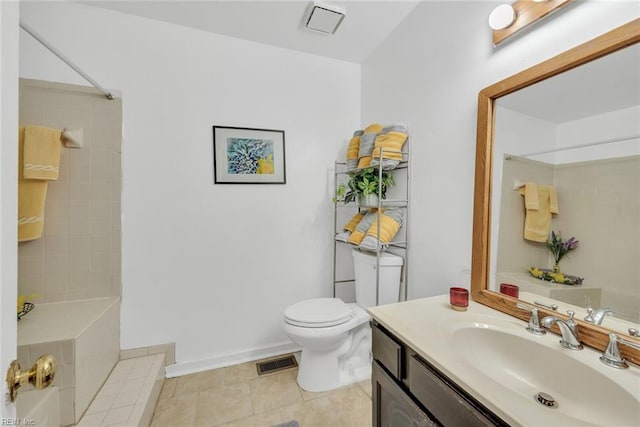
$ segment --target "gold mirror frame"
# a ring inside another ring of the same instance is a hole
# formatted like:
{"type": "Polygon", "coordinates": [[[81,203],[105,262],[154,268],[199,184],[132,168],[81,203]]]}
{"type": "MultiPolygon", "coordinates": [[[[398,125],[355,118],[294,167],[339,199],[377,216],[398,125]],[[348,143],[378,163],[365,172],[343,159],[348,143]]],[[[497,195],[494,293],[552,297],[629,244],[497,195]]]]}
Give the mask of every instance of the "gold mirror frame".
{"type": "MultiPolygon", "coordinates": [[[[636,19],[589,41],[494,84],[480,91],[478,99],[477,137],[475,175],[474,208],[472,255],[471,292],[474,301],[526,321],[529,319],[530,313],[516,307],[517,299],[488,290],[490,261],[490,239],[493,143],[494,137],[495,103],[496,99],[634,44],[640,42],[640,19],[636,19]]],[[[609,330],[577,319],[583,344],[599,349],[604,350],[608,342],[609,330]]],[[[640,351],[624,345],[620,345],[620,352],[629,361],[640,365],[640,351]]],[[[565,318],[563,315],[539,307],[540,317],[553,314],[565,318]]],[[[639,344],[640,341],[629,336],[624,337],[639,344]]],[[[554,332],[559,333],[557,326],[554,332]]]]}

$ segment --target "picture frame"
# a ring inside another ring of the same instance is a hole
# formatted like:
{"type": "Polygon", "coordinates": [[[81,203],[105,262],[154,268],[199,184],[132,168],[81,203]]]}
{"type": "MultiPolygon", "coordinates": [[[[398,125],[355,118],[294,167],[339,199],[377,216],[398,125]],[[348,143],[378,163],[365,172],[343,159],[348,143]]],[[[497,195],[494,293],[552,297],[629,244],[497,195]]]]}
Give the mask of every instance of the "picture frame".
{"type": "Polygon", "coordinates": [[[213,126],[213,145],[214,183],[219,184],[286,184],[285,139],[285,130],[234,127],[224,126],[213,126]]]}

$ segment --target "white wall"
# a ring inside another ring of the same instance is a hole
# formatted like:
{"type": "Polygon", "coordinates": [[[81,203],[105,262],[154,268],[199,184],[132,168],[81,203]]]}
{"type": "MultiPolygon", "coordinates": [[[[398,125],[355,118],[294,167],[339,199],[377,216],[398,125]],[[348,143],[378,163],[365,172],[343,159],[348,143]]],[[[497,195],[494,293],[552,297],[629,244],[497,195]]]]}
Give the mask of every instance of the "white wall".
{"type": "MultiPolygon", "coordinates": [[[[0,172],[0,198],[1,202],[0,219],[0,311],[0,364],[3,372],[16,357],[17,347],[16,329],[17,271],[17,145],[18,113],[16,108],[18,96],[18,2],[0,2],[0,142],[0,172]]],[[[15,405],[4,398],[7,390],[6,381],[0,383],[0,394],[3,398],[0,404],[0,416],[3,420],[15,417],[15,405]]]]}
{"type": "Polygon", "coordinates": [[[409,124],[412,137],[411,263],[409,276],[410,296],[417,297],[443,294],[452,285],[468,286],[470,276],[462,271],[470,266],[472,231],[473,187],[476,129],[477,95],[482,88],[632,20],[640,15],[640,7],[636,1],[605,2],[601,1],[577,2],[496,48],[491,47],[487,16],[499,2],[451,2],[422,2],[396,31],[362,64],[362,123],[400,121],[409,124]]]}
{"type": "Polygon", "coordinates": [[[571,147],[577,145],[622,139],[615,142],[572,150],[561,151],[556,154],[555,164],[568,162],[585,161],[604,158],[621,157],[632,155],[640,155],[640,105],[630,107],[560,124],[557,128],[557,147],[571,147]]]}
{"type": "Polygon", "coordinates": [[[491,254],[498,254],[491,257],[489,283],[490,288],[495,290],[496,273],[508,271],[518,271],[513,268],[505,269],[514,266],[541,265],[535,261],[539,259],[546,261],[546,254],[535,245],[522,238],[524,227],[521,196],[518,191],[514,191],[515,186],[526,182],[553,183],[553,175],[551,169],[515,160],[504,160],[504,154],[522,155],[535,151],[544,151],[554,149],[556,141],[556,125],[551,122],[523,114],[500,106],[498,101],[494,131],[493,178],[494,185],[492,194],[491,219],[492,234],[491,245],[491,254]],[[517,162],[518,168],[512,163],[517,162]]]}
{"type": "MultiPolygon", "coordinates": [[[[176,341],[177,363],[174,374],[267,354],[273,346],[290,343],[280,327],[284,307],[303,298],[331,295],[332,208],[329,179],[334,160],[360,123],[360,65],[343,62],[75,4],[57,3],[23,3],[20,17],[105,87],[121,90],[123,101],[123,263],[122,348],[132,348],[176,341]],[[213,185],[212,125],[283,129],[286,133],[286,185],[213,185]]],[[[21,34],[20,71],[21,77],[77,83],[84,82],[25,34],[21,34]]]]}
{"type": "MultiPolygon", "coordinates": [[[[330,167],[355,128],[376,121],[383,123],[402,122],[410,124],[413,152],[410,297],[440,294],[453,284],[467,285],[470,260],[477,92],[486,86],[639,16],[638,2],[578,2],[494,50],[485,18],[499,2],[423,2],[363,65],[361,99],[359,66],[78,5],[62,3],[26,3],[21,8],[22,18],[102,84],[122,91],[124,105],[123,280],[122,345],[124,349],[176,340],[178,363],[245,353],[287,341],[280,328],[282,308],[295,300],[330,293],[331,232],[330,167]],[[287,144],[287,185],[281,186],[225,186],[212,184],[211,126],[215,124],[285,129],[287,144]]],[[[27,36],[21,33],[20,73],[23,77],[83,84],[81,79],[27,36]]]]}

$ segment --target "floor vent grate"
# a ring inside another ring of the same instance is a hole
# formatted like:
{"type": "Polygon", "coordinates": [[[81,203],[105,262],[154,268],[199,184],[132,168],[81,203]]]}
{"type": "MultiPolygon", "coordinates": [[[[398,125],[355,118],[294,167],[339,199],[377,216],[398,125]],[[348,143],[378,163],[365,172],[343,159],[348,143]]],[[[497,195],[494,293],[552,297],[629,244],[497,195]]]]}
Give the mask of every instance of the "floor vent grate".
{"type": "Polygon", "coordinates": [[[294,368],[298,366],[295,358],[292,354],[278,358],[255,363],[256,364],[258,375],[262,375],[288,369],[294,368]]]}

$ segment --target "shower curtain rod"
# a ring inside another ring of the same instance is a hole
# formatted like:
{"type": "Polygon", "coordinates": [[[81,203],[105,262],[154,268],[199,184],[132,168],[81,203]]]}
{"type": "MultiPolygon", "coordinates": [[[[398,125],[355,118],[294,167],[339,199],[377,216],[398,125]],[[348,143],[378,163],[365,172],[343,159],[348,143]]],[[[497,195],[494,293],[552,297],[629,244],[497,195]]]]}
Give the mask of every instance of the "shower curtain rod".
{"type": "Polygon", "coordinates": [[[44,40],[43,38],[32,29],[21,21],[19,25],[22,29],[55,55],[86,80],[90,83],[97,89],[104,94],[107,99],[111,100],[115,99],[113,95],[99,84],[63,54],[44,40]]]}
{"type": "Polygon", "coordinates": [[[552,153],[560,151],[564,151],[577,148],[582,148],[594,146],[616,142],[626,141],[640,138],[640,135],[633,135],[625,137],[608,139],[609,140],[598,141],[566,147],[550,150],[541,151],[537,152],[533,152],[520,155],[505,154],[505,160],[510,160],[514,158],[524,158],[539,155],[552,153]]]}

